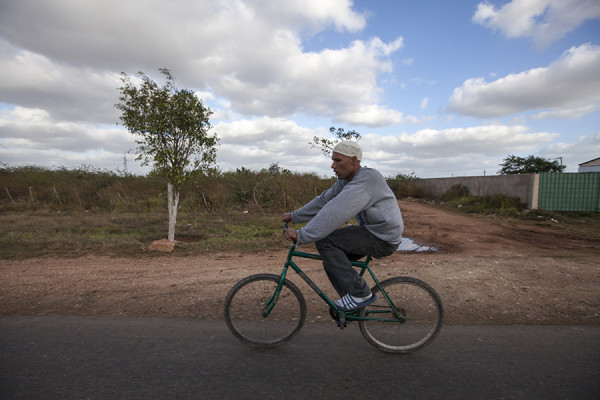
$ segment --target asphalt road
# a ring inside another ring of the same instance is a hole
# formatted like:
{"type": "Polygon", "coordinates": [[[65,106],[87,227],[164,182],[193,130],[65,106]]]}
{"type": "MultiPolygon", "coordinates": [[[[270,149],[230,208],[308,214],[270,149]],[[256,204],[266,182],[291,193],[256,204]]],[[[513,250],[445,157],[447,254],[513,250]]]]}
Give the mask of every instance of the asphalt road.
{"type": "Polygon", "coordinates": [[[230,334],[224,322],[182,319],[112,318],[84,317],[0,317],[0,399],[354,399],[600,399],[600,327],[546,326],[445,326],[436,340],[428,347],[410,355],[391,355],[380,352],[363,339],[355,322],[342,331],[333,323],[308,323],[295,339],[281,347],[269,350],[259,350],[246,347],[230,334]]]}

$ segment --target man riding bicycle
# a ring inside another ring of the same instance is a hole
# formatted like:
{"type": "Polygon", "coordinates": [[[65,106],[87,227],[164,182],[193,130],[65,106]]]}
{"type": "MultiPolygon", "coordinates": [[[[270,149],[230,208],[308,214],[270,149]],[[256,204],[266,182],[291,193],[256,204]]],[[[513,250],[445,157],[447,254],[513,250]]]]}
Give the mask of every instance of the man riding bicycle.
{"type": "Polygon", "coordinates": [[[334,185],[302,207],[290,213],[283,214],[282,218],[283,222],[310,222],[299,230],[287,229],[284,234],[286,238],[299,244],[315,243],[317,249],[322,258],[324,268],[331,283],[341,298],[334,303],[343,311],[355,310],[366,306],[376,300],[366,282],[351,265],[350,261],[369,255],[376,258],[386,257],[394,253],[400,243],[404,226],[402,216],[396,199],[384,178],[377,170],[361,166],[362,150],[355,141],[342,141],[335,146],[332,153],[332,168],[339,179],[334,185]],[[342,224],[355,217],[359,225],[339,228],[342,224]]]}

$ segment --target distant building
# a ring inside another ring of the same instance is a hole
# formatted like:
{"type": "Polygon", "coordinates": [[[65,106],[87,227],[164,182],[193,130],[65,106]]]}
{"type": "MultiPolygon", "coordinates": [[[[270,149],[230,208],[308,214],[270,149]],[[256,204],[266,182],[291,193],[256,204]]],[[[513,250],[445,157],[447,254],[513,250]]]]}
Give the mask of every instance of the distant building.
{"type": "Polygon", "coordinates": [[[600,172],[600,157],[595,159],[579,164],[578,172],[580,173],[585,172],[600,172]]]}

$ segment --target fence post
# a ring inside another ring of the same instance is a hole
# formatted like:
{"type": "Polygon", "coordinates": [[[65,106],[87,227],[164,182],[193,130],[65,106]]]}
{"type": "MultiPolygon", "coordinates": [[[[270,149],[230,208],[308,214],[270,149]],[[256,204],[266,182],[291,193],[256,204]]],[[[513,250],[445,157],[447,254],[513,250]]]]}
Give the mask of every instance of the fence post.
{"type": "Polygon", "coordinates": [[[53,186],[52,188],[55,195],[61,206],[62,208],[62,204],[63,205],[59,195],[55,187],[53,186]]]}
{"type": "Polygon", "coordinates": [[[539,200],[540,178],[540,174],[534,174],[533,179],[532,191],[531,196],[531,204],[530,209],[534,210],[538,209],[539,204],[539,200]]]}
{"type": "Polygon", "coordinates": [[[82,203],[79,196],[77,191],[75,187],[73,189],[77,198],[78,201],[81,209],[83,209],[82,203]]]}
{"type": "Polygon", "coordinates": [[[6,192],[10,200],[13,205],[15,204],[15,202],[10,193],[8,188],[6,186],[5,188],[6,192]]]}

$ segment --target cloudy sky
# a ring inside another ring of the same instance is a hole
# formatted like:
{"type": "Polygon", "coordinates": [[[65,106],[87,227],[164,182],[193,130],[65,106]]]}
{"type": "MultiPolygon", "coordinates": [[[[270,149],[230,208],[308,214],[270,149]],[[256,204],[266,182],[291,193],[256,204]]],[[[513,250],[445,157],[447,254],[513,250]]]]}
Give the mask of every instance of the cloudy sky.
{"type": "Polygon", "coordinates": [[[600,1],[592,0],[435,1],[355,0],[154,0],[1,0],[0,9],[0,163],[10,166],[32,165],[73,168],[85,165],[114,171],[123,170],[126,156],[128,172],[143,173],[147,171],[136,164],[133,137],[120,125],[117,104],[120,72],[133,76],[140,70],[160,82],[159,68],[170,68],[178,87],[194,90],[214,113],[210,121],[220,139],[217,162],[222,171],[245,167],[257,171],[274,163],[289,170],[331,176],[329,160],[308,144],[313,136],[327,136],[329,126],[361,132],[365,164],[380,169],[385,176],[413,173],[420,178],[496,174],[503,159],[511,154],[525,156],[532,154],[550,159],[562,158],[568,172],[576,172],[579,163],[600,157],[600,1]]]}

